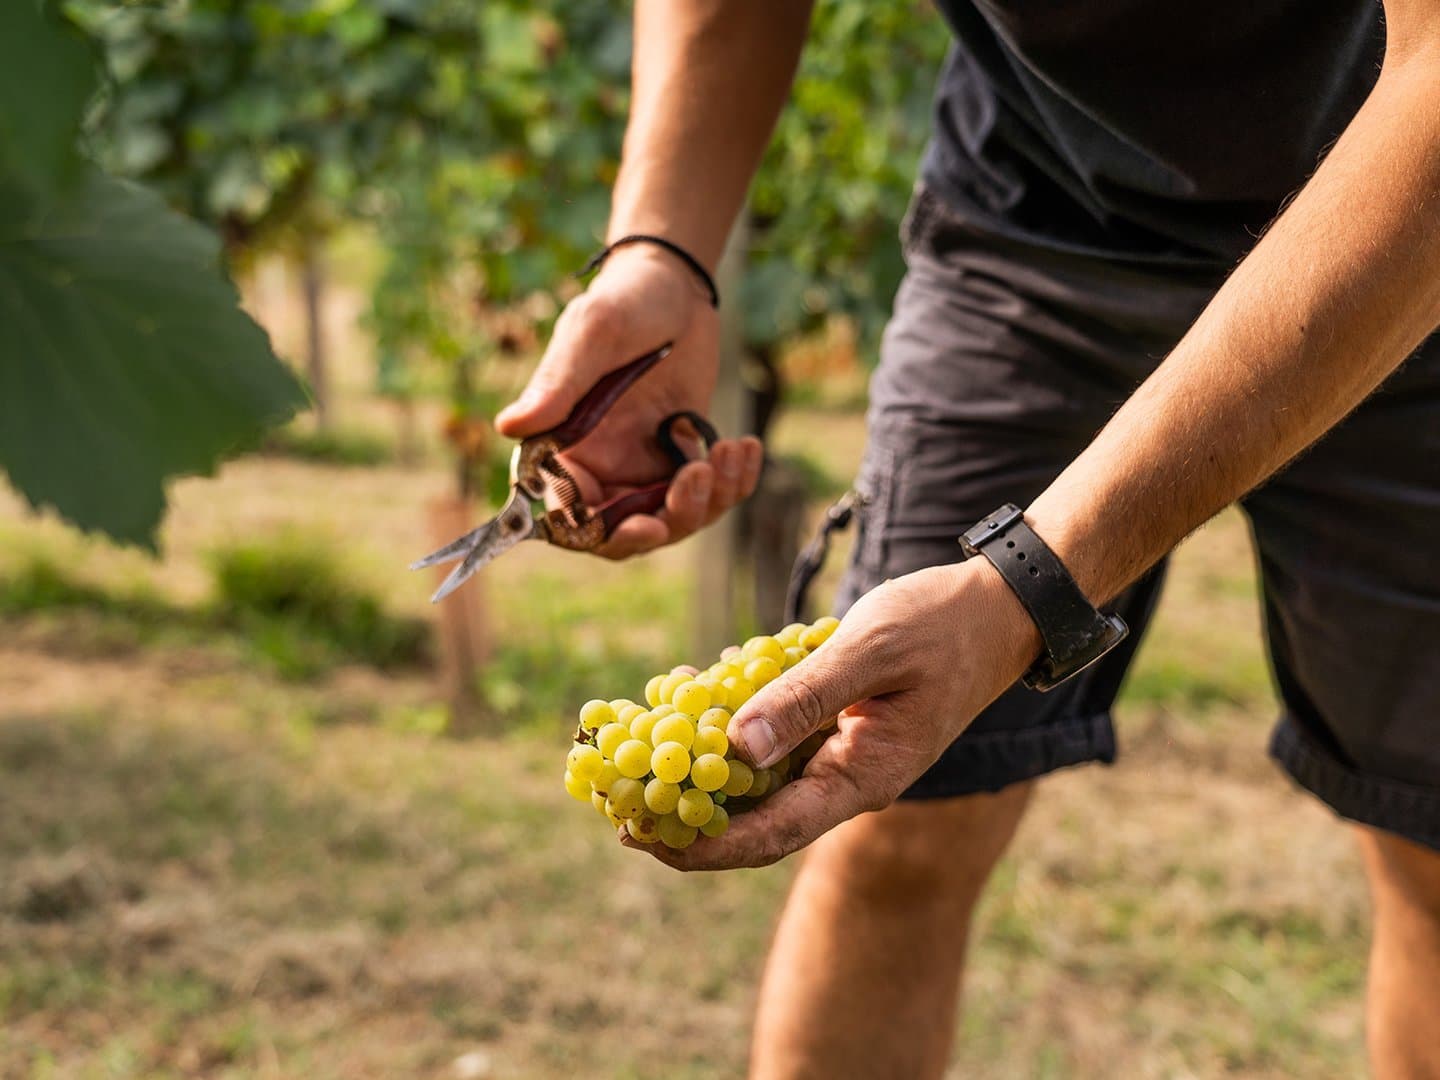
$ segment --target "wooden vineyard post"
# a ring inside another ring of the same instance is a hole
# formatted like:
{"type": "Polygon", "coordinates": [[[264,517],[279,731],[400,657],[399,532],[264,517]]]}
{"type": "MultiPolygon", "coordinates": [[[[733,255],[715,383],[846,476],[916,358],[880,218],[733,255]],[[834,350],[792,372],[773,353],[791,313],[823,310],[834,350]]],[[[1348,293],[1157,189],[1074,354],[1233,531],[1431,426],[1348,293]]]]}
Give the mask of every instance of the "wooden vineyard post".
{"type": "MultiPolygon", "coordinates": [[[[737,631],[736,608],[736,570],[740,544],[739,515],[733,510],[692,540],[696,560],[693,646],[696,657],[712,657],[733,641],[737,631]]],[[[719,291],[726,301],[721,305],[720,367],[709,416],[724,436],[733,437],[747,429],[745,394],[740,373],[743,338],[743,313],[738,297],[748,246],[748,213],[742,212],[733,228],[719,268],[719,291]]]]}
{"type": "MultiPolygon", "coordinates": [[[[449,733],[461,737],[492,732],[496,727],[479,690],[478,677],[489,657],[491,642],[486,614],[484,575],[476,575],[472,580],[436,605],[442,688],[450,711],[449,733]]],[[[469,497],[451,494],[437,498],[429,504],[430,548],[443,546],[474,527],[475,516],[469,497]]],[[[434,586],[438,587],[453,567],[449,564],[435,568],[434,586]]]]}

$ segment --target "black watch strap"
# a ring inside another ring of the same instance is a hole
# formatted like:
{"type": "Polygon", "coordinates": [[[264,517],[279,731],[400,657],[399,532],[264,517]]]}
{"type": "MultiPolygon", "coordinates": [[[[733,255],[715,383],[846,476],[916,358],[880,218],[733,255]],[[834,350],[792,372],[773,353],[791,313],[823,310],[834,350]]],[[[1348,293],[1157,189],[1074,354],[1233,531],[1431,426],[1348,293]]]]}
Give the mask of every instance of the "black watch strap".
{"type": "Polygon", "coordinates": [[[975,524],[959,540],[966,556],[985,555],[1006,580],[1039,629],[1045,650],[1022,678],[1026,686],[1036,690],[1049,690],[1095,662],[1127,636],[1128,627],[1119,616],[1101,613],[1089,602],[1061,561],[1026,523],[1021,510],[1008,503],[975,524]]]}

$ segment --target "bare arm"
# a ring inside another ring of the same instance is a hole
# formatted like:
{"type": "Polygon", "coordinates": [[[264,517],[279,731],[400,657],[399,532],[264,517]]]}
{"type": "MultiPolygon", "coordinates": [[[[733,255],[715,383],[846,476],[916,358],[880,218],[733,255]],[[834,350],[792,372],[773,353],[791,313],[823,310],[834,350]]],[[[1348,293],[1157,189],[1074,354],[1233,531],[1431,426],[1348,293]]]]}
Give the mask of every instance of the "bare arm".
{"type": "MultiPolygon", "coordinates": [[[[1440,323],[1440,0],[1389,0],[1387,60],[1372,95],[1309,183],[1214,299],[1192,330],[1079,457],[1026,511],[1035,528],[1064,559],[1093,600],[1109,599],[1208,517],[1269,476],[1353,409],[1440,323]]],[[[980,710],[1013,682],[1041,647],[1034,625],[987,560],[977,559],[895,578],[861,598],[823,649],[755,694],[731,723],[732,741],[760,765],[774,761],[839,712],[839,729],[807,765],[805,773],[750,814],[736,817],[729,833],[679,852],[651,851],[681,869],[704,869],[774,862],[851,816],[886,805],[927,768],[980,710]]]]}
{"type": "MultiPolygon", "coordinates": [[[[713,271],[789,88],[808,25],[810,0],[786,0],[765,4],[748,0],[637,0],[632,104],[608,232],[610,240],[632,232],[659,235],[681,245],[713,271]]],[[[654,432],[662,417],[681,410],[707,411],[718,368],[718,318],[690,270],[676,256],[648,244],[617,249],[587,290],[564,310],[545,355],[522,396],[496,418],[500,433],[516,439],[554,426],[602,375],[668,341],[675,344],[672,354],[624,396],[593,435],[564,456],[590,504],[662,478],[670,467],[655,445],[654,432]]],[[[708,461],[692,463],[675,476],[662,512],[626,519],[599,553],[617,559],[677,540],[714,520],[754,489],[763,456],[757,439],[726,439],[713,448],[708,461]]]]}
{"type": "Polygon", "coordinates": [[[1389,54],[1371,96],[1308,184],[1231,277],[1173,353],[1124,405],[1086,451],[1030,507],[1026,515],[1071,568],[1091,598],[1108,600],[1206,519],[1265,479],[1355,408],[1440,322],[1440,3],[1430,0],[1389,2],[1389,54]]]}
{"type": "Polygon", "coordinates": [[[611,240],[628,232],[660,233],[686,246],[710,267],[716,264],[790,87],[809,24],[811,0],[754,3],[749,0],[636,0],[632,106],[614,198],[609,232],[611,240]]]}

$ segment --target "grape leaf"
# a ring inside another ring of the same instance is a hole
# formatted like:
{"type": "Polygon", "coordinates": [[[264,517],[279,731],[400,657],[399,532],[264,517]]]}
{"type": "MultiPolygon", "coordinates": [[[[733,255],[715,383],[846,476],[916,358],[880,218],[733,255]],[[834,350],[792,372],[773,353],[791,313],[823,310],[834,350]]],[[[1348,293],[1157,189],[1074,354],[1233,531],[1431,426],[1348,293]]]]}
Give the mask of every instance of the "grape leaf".
{"type": "Polygon", "coordinates": [[[49,191],[76,178],[80,163],[73,147],[86,101],[96,86],[95,69],[87,47],[79,35],[42,13],[37,0],[5,0],[0,3],[0,172],[19,176],[32,188],[49,191]]]}
{"type": "Polygon", "coordinates": [[[87,174],[69,197],[46,203],[0,175],[0,396],[0,466],[34,507],[50,506],[78,526],[151,548],[165,507],[164,480],[179,474],[211,472],[220,458],[303,407],[306,398],[293,375],[273,356],[265,333],[238,308],[236,291],[221,271],[218,243],[207,230],[167,210],[156,196],[127,183],[87,174]]]}

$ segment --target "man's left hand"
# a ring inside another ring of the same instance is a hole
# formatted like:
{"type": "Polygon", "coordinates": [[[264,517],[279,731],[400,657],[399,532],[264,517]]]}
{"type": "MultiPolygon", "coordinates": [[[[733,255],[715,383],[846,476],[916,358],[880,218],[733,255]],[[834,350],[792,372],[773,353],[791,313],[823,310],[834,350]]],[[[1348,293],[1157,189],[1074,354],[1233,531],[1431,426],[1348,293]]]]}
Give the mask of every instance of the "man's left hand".
{"type": "Polygon", "coordinates": [[[799,776],[749,812],[732,817],[729,831],[719,838],[699,837],[691,847],[677,852],[659,843],[642,845],[622,833],[623,844],[644,849],[677,870],[707,870],[768,865],[804,847],[846,819],[888,806],[929,767],[985,706],[1012,684],[1041,650],[1038,632],[1013,593],[986,559],[926,569],[886,582],[859,599],[824,646],[761,690],[735,714],[728,729],[741,756],[762,769],[777,761],[838,713],[838,726],[799,776]]]}

